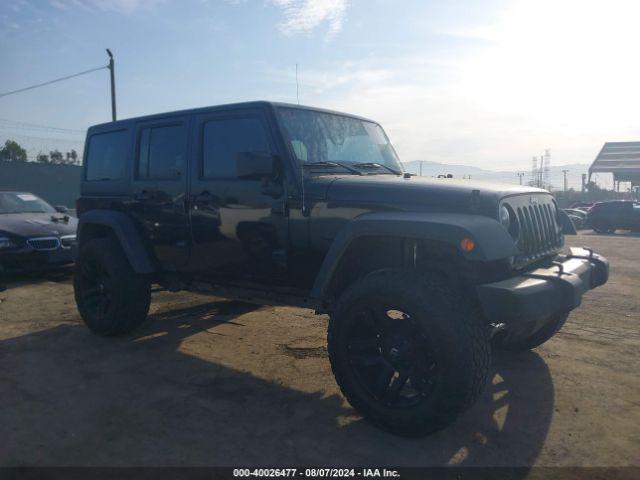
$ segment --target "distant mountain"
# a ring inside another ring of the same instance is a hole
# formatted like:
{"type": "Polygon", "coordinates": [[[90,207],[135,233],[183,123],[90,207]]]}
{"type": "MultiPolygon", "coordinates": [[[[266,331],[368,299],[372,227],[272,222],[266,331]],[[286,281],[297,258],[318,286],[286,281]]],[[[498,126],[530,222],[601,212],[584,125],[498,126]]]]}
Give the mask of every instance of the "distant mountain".
{"type": "MultiPolygon", "coordinates": [[[[432,177],[443,174],[451,174],[456,178],[461,178],[470,176],[473,179],[502,182],[513,184],[519,184],[519,178],[516,174],[524,170],[504,171],[499,171],[487,170],[473,166],[450,164],[446,164],[429,161],[414,161],[404,163],[405,170],[411,173],[420,174],[420,163],[422,163],[422,175],[432,177]]],[[[569,164],[567,165],[552,165],[549,170],[549,179],[551,184],[554,189],[563,189],[563,174],[562,170],[568,170],[567,175],[568,188],[581,189],[581,175],[588,172],[589,164],[569,164]]],[[[531,171],[524,171],[525,174],[522,179],[523,184],[527,184],[531,179],[531,171]]]]}

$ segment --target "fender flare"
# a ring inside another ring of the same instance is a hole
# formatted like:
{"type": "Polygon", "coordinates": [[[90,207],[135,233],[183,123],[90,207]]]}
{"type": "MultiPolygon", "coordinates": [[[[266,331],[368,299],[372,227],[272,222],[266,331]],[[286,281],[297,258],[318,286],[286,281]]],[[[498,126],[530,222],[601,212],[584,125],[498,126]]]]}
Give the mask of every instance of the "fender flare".
{"type": "Polygon", "coordinates": [[[125,214],[121,212],[110,210],[91,210],[80,215],[78,226],[78,235],[79,245],[82,241],[83,233],[84,228],[89,225],[99,225],[107,227],[113,231],[121,246],[130,264],[136,273],[141,274],[149,274],[156,271],[153,263],[144,245],[141,237],[132,219],[125,214]]]}
{"type": "Polygon", "coordinates": [[[367,236],[396,236],[437,241],[453,245],[465,259],[473,261],[493,261],[515,255],[519,252],[512,237],[497,220],[482,215],[438,213],[387,212],[360,215],[348,223],[340,230],[334,239],[316,277],[310,296],[317,299],[323,299],[335,272],[349,246],[355,239],[367,236]],[[476,246],[470,253],[461,250],[460,243],[463,238],[471,238],[476,246]]]}

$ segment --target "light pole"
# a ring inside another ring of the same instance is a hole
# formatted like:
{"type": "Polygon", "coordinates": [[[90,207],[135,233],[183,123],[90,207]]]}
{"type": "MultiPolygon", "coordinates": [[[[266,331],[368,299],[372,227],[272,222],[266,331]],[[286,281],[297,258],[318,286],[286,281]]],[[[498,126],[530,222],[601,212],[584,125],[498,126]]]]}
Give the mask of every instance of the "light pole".
{"type": "Polygon", "coordinates": [[[522,185],[522,179],[525,174],[525,172],[517,172],[517,176],[519,177],[519,184],[522,185]]]}
{"type": "Polygon", "coordinates": [[[114,62],[113,55],[111,51],[107,47],[106,51],[109,57],[109,61],[108,68],[110,72],[111,94],[112,117],[112,121],[116,121],[116,100],[115,85],[114,62]]]}
{"type": "Polygon", "coordinates": [[[562,170],[564,177],[564,184],[563,182],[564,188],[565,193],[567,190],[568,185],[567,182],[567,176],[568,170],[564,169],[562,170]]]}

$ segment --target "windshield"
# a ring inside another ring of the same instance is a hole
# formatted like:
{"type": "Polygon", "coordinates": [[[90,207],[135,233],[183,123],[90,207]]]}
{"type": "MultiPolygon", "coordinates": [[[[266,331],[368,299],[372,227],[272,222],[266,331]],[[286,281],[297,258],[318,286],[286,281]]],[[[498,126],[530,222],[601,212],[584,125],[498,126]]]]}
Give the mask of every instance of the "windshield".
{"type": "Polygon", "coordinates": [[[55,213],[55,209],[43,200],[30,193],[16,193],[0,192],[0,214],[31,213],[55,213]]]}
{"type": "Polygon", "coordinates": [[[335,162],[347,166],[371,166],[380,165],[388,169],[380,169],[378,173],[390,173],[389,169],[397,172],[403,171],[399,160],[385,133],[380,126],[372,122],[366,121],[351,117],[310,110],[291,108],[278,108],[282,124],[288,134],[292,149],[298,160],[303,164],[309,164],[321,162],[335,162]]]}

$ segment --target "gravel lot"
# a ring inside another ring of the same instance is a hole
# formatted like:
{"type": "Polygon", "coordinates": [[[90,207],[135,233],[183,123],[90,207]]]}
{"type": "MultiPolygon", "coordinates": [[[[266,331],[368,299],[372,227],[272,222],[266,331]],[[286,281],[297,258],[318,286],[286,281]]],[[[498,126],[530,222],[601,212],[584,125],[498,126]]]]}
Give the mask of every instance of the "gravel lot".
{"type": "Polygon", "coordinates": [[[612,268],[610,283],[590,293],[556,338],[531,353],[495,355],[493,380],[480,401],[453,426],[433,436],[417,440],[394,437],[369,426],[344,402],[333,380],[325,348],[327,318],[306,310],[286,307],[259,307],[193,294],[155,293],[150,320],[135,334],[119,339],[104,339],[91,335],[78,318],[69,276],[9,279],[0,303],[0,465],[386,465],[624,466],[640,464],[640,236],[625,234],[601,236],[587,234],[567,238],[570,245],[589,245],[609,258],[612,268]]]}

